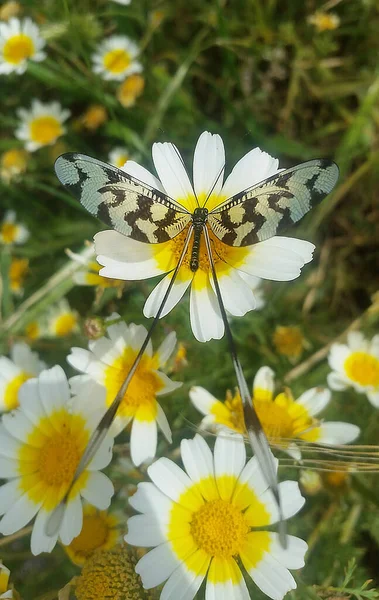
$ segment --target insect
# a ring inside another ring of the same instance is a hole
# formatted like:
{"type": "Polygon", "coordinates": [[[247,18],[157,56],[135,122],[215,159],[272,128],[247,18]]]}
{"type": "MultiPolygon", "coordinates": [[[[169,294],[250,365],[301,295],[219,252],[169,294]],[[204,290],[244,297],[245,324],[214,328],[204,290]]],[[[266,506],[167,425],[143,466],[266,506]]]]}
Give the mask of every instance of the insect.
{"type": "MultiPolygon", "coordinates": [[[[338,166],[328,159],[310,160],[278,173],[236,194],[209,211],[206,206],[209,196],[202,205],[198,204],[192,213],[174,199],[117,168],[87,156],[68,152],[57,159],[55,169],[58,178],[67,189],[89,212],[120,233],[140,242],[155,244],[168,241],[187,229],[184,244],[170,283],[144,342],[119,392],[97,427],[80,462],[74,477],[74,482],[94,455],[109,428],[161,314],[187,250],[191,251],[190,268],[194,273],[199,267],[200,238],[204,238],[215,289],[243,404],[246,429],[250,442],[281,512],[280,500],[275,468],[269,445],[251,400],[250,394],[237,353],[227,316],[214,264],[209,228],[222,243],[238,247],[251,245],[274,236],[298,221],[333,189],[338,178],[338,166]]],[[[54,529],[54,519],[49,526],[50,530],[54,529]]],[[[57,509],[55,520],[60,517],[57,509]]]]}

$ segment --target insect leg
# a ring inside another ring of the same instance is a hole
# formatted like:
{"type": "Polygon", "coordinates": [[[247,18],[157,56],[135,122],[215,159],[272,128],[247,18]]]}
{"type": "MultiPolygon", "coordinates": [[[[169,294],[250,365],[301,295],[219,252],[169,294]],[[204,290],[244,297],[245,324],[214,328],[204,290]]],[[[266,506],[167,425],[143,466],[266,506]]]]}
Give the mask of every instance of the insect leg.
{"type": "Polygon", "coordinates": [[[250,394],[237,353],[236,347],[228,321],[216,272],[210,242],[208,230],[205,224],[203,230],[208,255],[217,298],[222,318],[224,323],[225,331],[240,393],[242,401],[245,425],[250,444],[256,456],[264,477],[272,492],[278,507],[279,515],[279,529],[280,541],[284,549],[287,545],[285,524],[283,517],[281,502],[279,492],[277,477],[270,446],[252,402],[250,394]]]}
{"type": "Polygon", "coordinates": [[[117,394],[98,424],[91,436],[84,452],[80,460],[70,486],[60,504],[55,508],[46,524],[45,533],[50,536],[54,536],[58,531],[62,521],[64,513],[64,507],[68,497],[76,481],[86,468],[101,445],[117,413],[117,411],[149,342],[153,332],[155,329],[171,291],[187,250],[192,233],[194,227],[190,226],[178,262],[174,271],[170,282],[144,341],[130,369],[117,394]]]}

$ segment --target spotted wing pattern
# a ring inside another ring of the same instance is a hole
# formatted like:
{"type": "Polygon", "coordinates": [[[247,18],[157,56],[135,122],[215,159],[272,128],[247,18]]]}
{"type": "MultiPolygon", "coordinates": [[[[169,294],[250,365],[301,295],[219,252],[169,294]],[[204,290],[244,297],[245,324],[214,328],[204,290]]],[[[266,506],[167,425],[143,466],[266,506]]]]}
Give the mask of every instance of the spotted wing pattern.
{"type": "Polygon", "coordinates": [[[313,206],[321,201],[334,187],[337,181],[339,172],[336,164],[327,159],[318,159],[305,162],[277,174],[254,186],[235,195],[211,211],[208,217],[209,225],[216,236],[223,242],[231,246],[247,246],[267,239],[284,231],[287,227],[301,219],[313,206]]]}
{"type": "Polygon", "coordinates": [[[55,170],[57,177],[73,196],[77,198],[86,209],[106,224],[121,233],[135,240],[148,243],[158,243],[168,241],[181,232],[191,220],[191,214],[184,208],[160,191],[143,183],[117,168],[87,156],[74,153],[62,154],[56,161],[55,170]]]}

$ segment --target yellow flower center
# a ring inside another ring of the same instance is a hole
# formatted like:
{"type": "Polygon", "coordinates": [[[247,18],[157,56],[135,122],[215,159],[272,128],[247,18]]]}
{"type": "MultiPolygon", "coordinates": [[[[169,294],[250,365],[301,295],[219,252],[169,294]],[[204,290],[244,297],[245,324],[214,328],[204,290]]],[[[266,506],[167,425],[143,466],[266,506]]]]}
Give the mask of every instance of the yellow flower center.
{"type": "Polygon", "coordinates": [[[145,83],[144,78],[138,74],[134,74],[129,77],[122,83],[118,89],[117,94],[117,98],[123,107],[127,108],[133,106],[137,97],[140,96],[143,91],[145,83]]]}
{"type": "Polygon", "coordinates": [[[28,259],[20,259],[14,258],[11,263],[9,271],[10,287],[15,292],[20,290],[24,279],[28,271],[29,262],[28,259]]]}
{"type": "Polygon", "coordinates": [[[242,403],[238,390],[233,397],[229,390],[226,395],[225,404],[215,403],[212,408],[212,414],[214,414],[218,424],[224,425],[240,433],[246,433],[242,403]],[[224,406],[227,410],[227,412],[224,411],[224,406]]]}
{"type": "Polygon", "coordinates": [[[30,139],[34,142],[44,145],[50,144],[54,142],[59,136],[63,134],[63,130],[61,124],[57,118],[52,116],[47,115],[45,116],[36,117],[29,125],[30,129],[30,139]]]}
{"type": "Polygon", "coordinates": [[[92,105],[86,111],[82,118],[83,125],[88,129],[92,131],[96,130],[99,127],[107,120],[107,113],[105,108],[101,105],[92,105]]]}
{"type": "Polygon", "coordinates": [[[274,334],[273,341],[278,352],[288,357],[292,357],[296,358],[300,356],[302,352],[304,344],[304,336],[298,327],[292,326],[278,326],[274,334]]]}
{"type": "Polygon", "coordinates": [[[131,62],[131,56],[126,50],[122,49],[115,49],[106,53],[103,58],[103,62],[105,69],[115,74],[119,74],[123,72],[130,66],[131,62]]]}
{"type": "Polygon", "coordinates": [[[66,431],[59,433],[55,433],[54,436],[48,438],[40,450],[39,463],[39,470],[40,478],[45,485],[55,487],[66,486],[71,483],[82,454],[82,449],[81,445],[78,441],[78,437],[69,430],[69,423],[66,423],[66,431]]]}
{"type": "Polygon", "coordinates": [[[25,334],[29,341],[37,340],[40,335],[40,327],[37,321],[33,321],[28,324],[25,329],[25,334]]]}
{"type": "Polygon", "coordinates": [[[4,152],[1,158],[1,165],[4,170],[10,170],[15,172],[19,172],[23,171],[26,167],[26,159],[27,155],[24,150],[15,149],[11,149],[5,152],[4,152]]]}
{"type": "Polygon", "coordinates": [[[148,600],[152,597],[149,591],[145,591],[139,575],[135,573],[135,567],[137,558],[134,550],[124,545],[118,545],[110,550],[95,552],[92,556],[85,564],[80,575],[75,582],[75,597],[79,600],[96,600],[108,598],[114,600],[148,600]]]}
{"type": "Polygon", "coordinates": [[[376,387],[379,386],[379,360],[375,357],[365,352],[357,351],[359,352],[353,352],[345,361],[344,366],[347,377],[353,381],[363,386],[372,386],[376,387]]]}
{"type": "Polygon", "coordinates": [[[1,229],[1,234],[2,240],[4,244],[10,244],[14,242],[17,236],[18,227],[17,225],[13,223],[6,222],[2,224],[1,229]]]}
{"type": "Polygon", "coordinates": [[[242,512],[227,501],[219,499],[204,504],[199,510],[194,513],[190,526],[190,531],[197,546],[211,556],[229,558],[238,554],[246,540],[249,528],[242,512]]]}
{"type": "Polygon", "coordinates": [[[19,405],[18,397],[18,393],[21,386],[29,379],[33,377],[33,375],[24,371],[22,371],[8,383],[5,389],[4,402],[5,406],[7,410],[12,410],[19,405]]]}
{"type": "Polygon", "coordinates": [[[119,168],[123,167],[128,160],[129,160],[129,156],[127,153],[123,153],[118,156],[116,162],[116,166],[119,168]]]}
{"type": "Polygon", "coordinates": [[[285,407],[279,406],[274,402],[260,401],[254,400],[254,405],[263,428],[268,438],[293,438],[293,420],[285,407]]]}
{"type": "MultiPolygon", "coordinates": [[[[117,415],[124,417],[134,417],[137,411],[139,420],[151,421],[155,419],[157,412],[156,395],[158,391],[162,389],[163,384],[158,375],[154,372],[158,365],[155,358],[144,355],[141,360],[124,396],[117,415]]],[[[107,405],[110,405],[114,399],[134,361],[136,354],[132,349],[126,348],[121,356],[115,360],[113,364],[106,369],[105,374],[105,386],[107,390],[107,405]]]]}
{"type": "Polygon", "coordinates": [[[75,314],[71,313],[66,313],[59,316],[54,323],[54,327],[55,335],[59,337],[64,337],[71,334],[75,328],[77,324],[77,318],[75,314]]]}
{"type": "Polygon", "coordinates": [[[3,56],[5,61],[12,64],[17,65],[23,61],[31,57],[35,53],[35,49],[33,41],[31,38],[23,33],[20,33],[8,39],[5,43],[3,49],[3,56]]]}
{"type": "Polygon", "coordinates": [[[104,550],[112,548],[116,544],[118,536],[117,526],[117,519],[113,516],[108,514],[104,511],[100,511],[91,506],[84,507],[83,524],[81,532],[68,546],[63,546],[66,552],[74,564],[83,565],[90,556],[96,551],[101,549],[104,550]]]}

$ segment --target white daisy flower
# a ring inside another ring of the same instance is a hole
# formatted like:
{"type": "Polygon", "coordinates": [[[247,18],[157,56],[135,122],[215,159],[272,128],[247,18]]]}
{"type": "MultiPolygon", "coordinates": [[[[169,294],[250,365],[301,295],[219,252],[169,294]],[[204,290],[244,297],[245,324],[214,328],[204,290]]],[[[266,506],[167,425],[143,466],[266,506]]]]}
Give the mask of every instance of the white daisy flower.
{"type": "MultiPolygon", "coordinates": [[[[68,249],[67,248],[66,254],[74,261],[82,265],[83,268],[74,272],[72,277],[74,282],[78,285],[91,286],[96,286],[103,289],[108,288],[114,288],[124,286],[124,282],[120,280],[107,278],[99,275],[100,268],[99,264],[95,261],[93,256],[83,256],[83,254],[75,253],[68,249]]],[[[94,248],[93,253],[94,255],[94,248]]]]}
{"type": "Polygon", "coordinates": [[[125,6],[130,4],[131,2],[131,0],[113,0],[113,2],[116,2],[118,4],[123,5],[125,6]]]}
{"type": "Polygon", "coordinates": [[[15,244],[21,244],[25,243],[28,239],[30,235],[29,230],[22,224],[16,222],[16,214],[14,210],[10,210],[5,213],[2,223],[0,225],[0,244],[8,245],[15,244]]]}
{"type": "Polygon", "coordinates": [[[12,599],[15,597],[12,589],[9,589],[9,583],[10,571],[0,560],[0,599],[12,599]]]}
{"type": "Polygon", "coordinates": [[[28,380],[38,375],[45,367],[45,363],[39,360],[37,353],[33,352],[25,342],[18,342],[13,345],[10,352],[10,358],[3,356],[0,357],[0,411],[11,411],[19,405],[19,395],[21,386],[28,380]]]}
{"type": "Polygon", "coordinates": [[[370,342],[359,332],[349,332],[347,340],[347,344],[333,344],[330,351],[328,359],[332,371],[328,376],[328,385],[334,390],[344,390],[351,386],[359,393],[365,393],[369,401],[375,408],[379,408],[379,335],[375,335],[370,342]]]}
{"type": "Polygon", "coordinates": [[[31,152],[35,151],[42,147],[54,144],[58,138],[65,134],[66,130],[63,125],[70,115],[70,111],[62,108],[58,102],[54,101],[50,103],[43,104],[37,99],[33,99],[30,110],[20,109],[17,112],[21,122],[15,133],[16,138],[24,141],[25,149],[31,152]]]}
{"type": "Polygon", "coordinates": [[[128,150],[122,147],[115,147],[109,154],[109,163],[115,166],[120,169],[122,169],[127,161],[130,159],[130,154],[128,150]]]}
{"type": "Polygon", "coordinates": [[[12,18],[6,23],[0,23],[0,74],[8,74],[13,72],[20,75],[26,71],[28,60],[41,61],[46,58],[46,54],[41,50],[45,46],[45,42],[41,36],[39,28],[29,17],[22,20],[16,18],[12,18]]]}
{"type": "Polygon", "coordinates": [[[94,64],[93,71],[101,75],[106,80],[111,80],[122,81],[125,77],[133,74],[142,72],[143,68],[141,63],[136,60],[139,50],[137,44],[127,37],[120,35],[114,35],[102,41],[97,51],[92,57],[94,64]]]}
{"type": "MultiPolygon", "coordinates": [[[[156,397],[170,392],[180,387],[181,383],[172,381],[158,369],[166,363],[173,351],[176,343],[176,335],[172,331],[154,354],[150,341],[147,347],[126,392],[112,426],[112,430],[115,436],[122,431],[128,423],[132,421],[130,438],[131,456],[133,463],[138,466],[143,462],[150,460],[155,456],[157,444],[157,424],[171,444],[171,431],[166,417],[156,397]]],[[[127,325],[123,322],[108,325],[107,330],[108,336],[89,342],[89,350],[73,347],[67,359],[70,365],[85,375],[73,377],[70,381],[73,393],[83,393],[88,399],[89,406],[95,405],[105,411],[115,398],[141,347],[147,333],[146,329],[141,325],[127,325]]],[[[116,313],[111,316],[112,321],[121,319],[116,313]]]]}
{"type": "MultiPolygon", "coordinates": [[[[128,519],[128,533],[124,539],[132,545],[154,547],[136,564],[136,571],[141,577],[145,588],[150,589],[166,581],[160,597],[192,600],[206,577],[205,597],[232,600],[249,599],[250,595],[237,559],[241,562],[245,570],[261,590],[272,599],[281,600],[288,591],[296,588],[296,583],[288,569],[297,569],[303,566],[307,544],[297,537],[289,536],[286,550],[280,545],[278,534],[262,529],[278,522],[277,504],[261,473],[255,456],[246,463],[245,447],[241,436],[217,437],[213,454],[203,438],[197,434],[193,440],[181,440],[181,454],[185,472],[168,458],[160,458],[147,469],[153,483],[140,483],[136,492],[128,502],[141,514],[128,519]]],[[[278,484],[284,518],[288,519],[299,511],[304,503],[296,481],[285,481],[278,484]]]]}
{"type": "Polygon", "coordinates": [[[79,316],[77,312],[71,308],[67,300],[64,298],[59,301],[57,305],[50,307],[47,314],[46,320],[45,335],[53,337],[66,337],[78,332],[79,330],[78,320],[79,316]]]}
{"type": "MultiPolygon", "coordinates": [[[[274,396],[274,372],[268,367],[261,367],[256,374],[253,386],[252,401],[266,435],[272,444],[279,447],[297,460],[301,460],[301,451],[295,440],[321,444],[339,445],[350,443],[358,437],[360,430],[356,425],[343,422],[327,422],[321,421],[315,417],[326,408],[331,398],[331,393],[329,389],[317,387],[308,390],[302,394],[295,400],[289,392],[274,396]]],[[[227,393],[225,402],[221,402],[202,387],[196,386],[189,391],[190,398],[195,407],[205,416],[201,423],[201,428],[219,431],[226,430],[246,434],[242,402],[238,389],[234,395],[227,393]]]]}
{"type": "MultiPolygon", "coordinates": [[[[193,174],[194,188],[191,183],[175,146],[169,143],[157,143],[153,145],[153,159],[160,181],[145,169],[133,161],[128,161],[123,170],[140,180],[162,191],[192,212],[196,207],[196,197],[200,204],[208,198],[207,207],[209,211],[231,196],[278,172],[278,161],[258,148],[252,150],[239,161],[223,185],[221,176],[225,162],[224,146],[220,136],[205,132],[199,137],[194,156],[193,174]]],[[[303,266],[312,259],[314,245],[306,241],[276,236],[252,246],[238,247],[225,245],[209,230],[216,270],[226,309],[231,315],[240,316],[257,307],[257,302],[252,290],[256,285],[256,277],[280,281],[288,281],[298,277],[303,266]]],[[[98,262],[105,267],[99,273],[104,276],[127,280],[143,279],[163,274],[167,274],[149,296],[144,307],[145,316],[150,317],[156,314],[169,284],[187,233],[186,229],[181,233],[165,243],[149,244],[136,241],[113,231],[105,231],[95,235],[95,245],[98,262]]],[[[181,299],[187,288],[191,285],[190,308],[190,317],[193,333],[199,341],[222,338],[224,327],[213,286],[213,281],[204,239],[201,239],[199,267],[194,274],[190,267],[191,248],[187,252],[170,295],[160,316],[166,315],[181,299]]]]}
{"type": "Polygon", "coordinates": [[[100,470],[108,465],[112,456],[113,439],[108,435],[92,460],[74,484],[66,502],[64,515],[58,531],[53,537],[46,534],[46,527],[50,517],[69,489],[78,465],[92,433],[101,415],[93,411],[88,412],[88,405],[79,397],[70,399],[68,381],[61,367],[56,366],[51,369],[43,371],[38,378],[30,380],[20,389],[20,408],[4,416],[0,428],[0,479],[10,479],[0,489],[0,532],[4,535],[9,535],[21,529],[35,517],[31,540],[31,550],[35,555],[44,551],[51,552],[59,537],[62,543],[67,545],[81,532],[83,517],[82,498],[103,511],[108,508],[113,492],[113,484],[100,470]]]}

